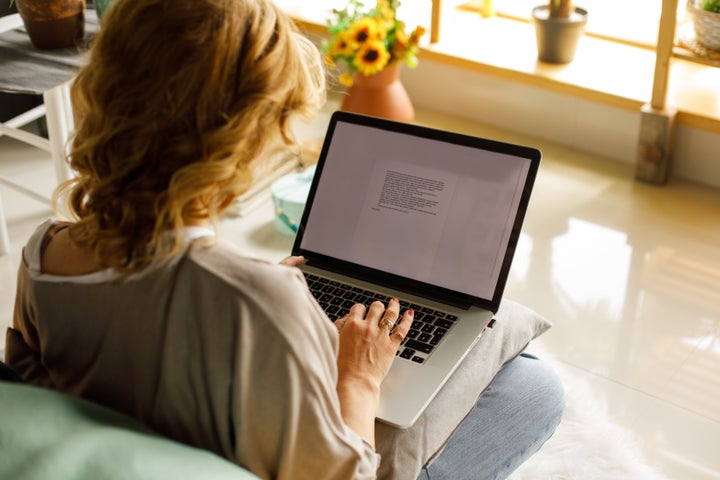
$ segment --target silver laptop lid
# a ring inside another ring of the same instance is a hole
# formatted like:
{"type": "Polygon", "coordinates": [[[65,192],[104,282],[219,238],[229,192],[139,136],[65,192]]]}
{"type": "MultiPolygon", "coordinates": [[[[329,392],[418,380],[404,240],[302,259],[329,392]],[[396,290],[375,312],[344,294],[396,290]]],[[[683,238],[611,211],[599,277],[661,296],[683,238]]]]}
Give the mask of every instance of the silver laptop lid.
{"type": "Polygon", "coordinates": [[[293,247],[293,255],[304,255],[310,265],[460,307],[478,306],[496,312],[502,296],[541,157],[541,152],[533,148],[343,112],[335,112],[331,118],[304,212],[293,247]]]}

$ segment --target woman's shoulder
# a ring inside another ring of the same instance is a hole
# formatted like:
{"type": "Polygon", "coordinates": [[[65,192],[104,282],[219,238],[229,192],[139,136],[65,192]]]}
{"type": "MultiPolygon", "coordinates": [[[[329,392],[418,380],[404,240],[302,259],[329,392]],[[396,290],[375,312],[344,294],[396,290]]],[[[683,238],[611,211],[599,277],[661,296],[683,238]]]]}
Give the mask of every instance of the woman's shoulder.
{"type": "Polygon", "coordinates": [[[209,245],[197,244],[191,246],[187,255],[189,262],[188,268],[189,281],[204,291],[212,290],[213,296],[225,298],[228,302],[239,302],[259,313],[278,319],[299,317],[325,324],[327,320],[309,291],[304,276],[298,268],[288,266],[249,256],[233,245],[222,241],[218,241],[209,245]],[[221,288],[227,295],[220,293],[221,288]]]}
{"type": "Polygon", "coordinates": [[[258,288],[265,286],[271,287],[283,285],[289,283],[295,283],[302,279],[302,275],[299,270],[248,255],[230,243],[223,241],[217,241],[208,245],[201,242],[190,247],[188,256],[192,263],[209,274],[220,278],[233,287],[244,288],[251,286],[258,288]]]}
{"type": "Polygon", "coordinates": [[[47,219],[35,228],[35,229],[26,242],[23,251],[22,256],[23,262],[31,272],[40,273],[41,271],[42,253],[53,233],[51,233],[64,225],[64,224],[54,219],[47,219]]]}
{"type": "Polygon", "coordinates": [[[40,263],[42,259],[42,247],[49,230],[58,223],[54,219],[49,219],[38,225],[25,243],[23,250],[23,261],[31,271],[34,270],[40,271],[40,263]]]}
{"type": "Polygon", "coordinates": [[[283,336],[287,342],[286,347],[292,350],[294,345],[303,348],[310,342],[316,345],[318,351],[334,351],[331,339],[336,331],[308,290],[303,274],[300,269],[246,256],[232,245],[219,241],[209,245],[193,245],[188,252],[189,264],[187,274],[193,279],[186,279],[203,292],[196,291],[196,295],[212,295],[214,307],[226,313],[236,309],[247,314],[243,322],[262,324],[263,328],[252,331],[262,331],[264,340],[283,336]]]}
{"type": "Polygon", "coordinates": [[[69,236],[68,229],[71,223],[52,219],[48,219],[37,227],[28,239],[23,249],[21,266],[25,267],[32,279],[51,282],[98,283],[115,280],[118,276],[113,270],[102,268],[96,261],[91,251],[75,246],[69,236]]]}

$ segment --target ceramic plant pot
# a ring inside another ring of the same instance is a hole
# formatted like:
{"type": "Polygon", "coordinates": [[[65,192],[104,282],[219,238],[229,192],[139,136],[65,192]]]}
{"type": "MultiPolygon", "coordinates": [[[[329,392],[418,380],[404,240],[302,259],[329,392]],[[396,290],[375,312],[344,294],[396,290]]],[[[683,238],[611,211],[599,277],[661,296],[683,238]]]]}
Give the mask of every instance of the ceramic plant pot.
{"type": "Polygon", "coordinates": [[[32,43],[37,49],[53,49],[69,47],[79,44],[84,36],[85,19],[84,14],[86,6],[85,0],[16,0],[17,8],[32,43]]]}
{"type": "Polygon", "coordinates": [[[720,52],[720,13],[705,10],[700,7],[700,2],[696,0],[691,0],[688,4],[688,8],[692,16],[694,29],[697,41],[709,50],[720,52]]]}
{"type": "Polygon", "coordinates": [[[538,53],[538,59],[543,62],[554,63],[570,63],[574,58],[579,40],[584,33],[588,12],[582,8],[576,7],[574,12],[569,18],[550,18],[547,4],[533,8],[532,13],[532,19],[535,27],[538,53]]]}
{"type": "Polygon", "coordinates": [[[403,122],[409,123],[414,120],[414,107],[399,77],[401,63],[394,63],[376,74],[368,76],[356,73],[353,78],[353,84],[348,90],[341,105],[341,110],[403,122]]]}

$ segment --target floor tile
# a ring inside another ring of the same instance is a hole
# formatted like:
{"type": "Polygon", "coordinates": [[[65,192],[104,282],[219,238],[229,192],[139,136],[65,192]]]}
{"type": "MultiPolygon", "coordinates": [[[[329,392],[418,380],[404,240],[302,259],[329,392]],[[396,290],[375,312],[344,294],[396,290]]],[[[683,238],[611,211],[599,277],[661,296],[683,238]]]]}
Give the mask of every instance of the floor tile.
{"type": "MultiPolygon", "coordinates": [[[[720,422],[720,332],[718,319],[712,320],[707,321],[715,324],[714,328],[706,334],[682,339],[686,344],[695,346],[688,359],[675,371],[670,380],[657,390],[656,396],[668,400],[681,407],[706,417],[716,422],[720,422]]],[[[720,437],[718,437],[718,445],[720,449],[720,437]]]]}

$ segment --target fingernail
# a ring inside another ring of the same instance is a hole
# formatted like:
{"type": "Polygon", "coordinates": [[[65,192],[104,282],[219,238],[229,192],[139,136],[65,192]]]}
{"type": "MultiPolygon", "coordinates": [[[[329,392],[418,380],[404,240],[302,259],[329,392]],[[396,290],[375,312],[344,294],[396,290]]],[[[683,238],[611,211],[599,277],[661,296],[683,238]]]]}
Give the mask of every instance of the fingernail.
{"type": "Polygon", "coordinates": [[[414,311],[413,309],[409,309],[407,312],[409,316],[414,316],[414,311]]]}
{"type": "Polygon", "coordinates": [[[399,298],[396,297],[391,300],[394,302],[399,303],[399,298]]]}

